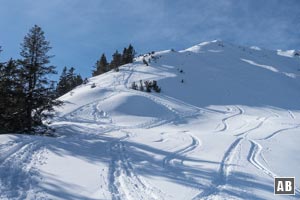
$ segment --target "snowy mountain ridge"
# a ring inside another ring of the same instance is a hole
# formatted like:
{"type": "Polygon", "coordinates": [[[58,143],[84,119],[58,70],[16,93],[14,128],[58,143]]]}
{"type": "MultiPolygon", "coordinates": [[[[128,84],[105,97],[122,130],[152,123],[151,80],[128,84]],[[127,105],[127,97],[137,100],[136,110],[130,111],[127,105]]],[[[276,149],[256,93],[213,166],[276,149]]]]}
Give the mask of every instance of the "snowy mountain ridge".
{"type": "Polygon", "coordinates": [[[58,138],[16,135],[0,135],[0,153],[0,199],[173,199],[274,199],[273,178],[279,176],[296,176],[296,196],[276,196],[276,199],[296,199],[300,197],[299,188],[300,174],[298,168],[300,157],[299,141],[300,93],[300,82],[299,78],[300,60],[298,56],[283,56],[276,51],[265,50],[257,47],[242,47],[217,40],[202,43],[180,51],[169,50],[150,53],[137,57],[133,63],[122,66],[118,72],[112,71],[89,79],[87,84],[79,86],[59,99],[65,101],[65,105],[56,109],[56,114],[50,125],[57,130],[58,138]],[[156,80],[162,91],[158,93],[131,89],[133,81],[140,87],[140,82],[156,80]]]}

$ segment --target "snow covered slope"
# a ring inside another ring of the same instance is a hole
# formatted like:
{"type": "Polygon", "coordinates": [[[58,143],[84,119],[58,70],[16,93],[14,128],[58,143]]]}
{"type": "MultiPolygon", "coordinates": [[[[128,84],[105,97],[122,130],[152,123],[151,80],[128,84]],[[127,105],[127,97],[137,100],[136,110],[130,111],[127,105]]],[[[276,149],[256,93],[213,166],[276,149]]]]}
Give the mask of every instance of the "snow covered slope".
{"type": "Polygon", "coordinates": [[[296,199],[300,197],[300,173],[299,169],[300,151],[300,121],[300,78],[300,57],[288,57],[275,51],[264,50],[257,47],[240,47],[220,41],[212,41],[203,43],[181,51],[164,51],[137,57],[134,63],[120,67],[119,73],[113,71],[90,79],[88,84],[80,86],[60,98],[66,102],[64,106],[56,109],[56,115],[50,124],[57,130],[58,138],[48,138],[35,136],[7,135],[0,135],[0,199],[162,199],[275,199],[296,199]],[[273,178],[277,176],[295,176],[297,189],[295,196],[273,196],[273,178]],[[161,93],[149,93],[131,89],[133,81],[139,85],[140,80],[157,80],[162,89],[161,93]],[[143,65],[143,59],[148,62],[150,66],[143,65]]]}

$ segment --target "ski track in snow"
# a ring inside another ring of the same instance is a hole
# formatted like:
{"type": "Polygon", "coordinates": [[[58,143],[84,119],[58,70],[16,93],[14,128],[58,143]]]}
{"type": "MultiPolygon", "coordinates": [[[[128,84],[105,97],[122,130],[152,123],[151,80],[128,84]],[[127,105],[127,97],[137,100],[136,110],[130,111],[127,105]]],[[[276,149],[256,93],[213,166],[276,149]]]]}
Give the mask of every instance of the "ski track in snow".
{"type": "MultiPolygon", "coordinates": [[[[100,118],[98,114],[99,110],[98,111],[97,105],[106,100],[118,94],[114,93],[111,94],[104,97],[105,98],[98,99],[94,101],[84,105],[68,113],[67,113],[60,117],[60,121],[64,120],[67,121],[74,122],[95,123],[99,123],[100,120],[104,118],[100,118]],[[90,119],[84,119],[80,117],[83,113],[86,114],[85,116],[87,115],[93,117],[90,119]],[[92,107],[93,109],[91,110],[90,108],[92,107]],[[88,112],[86,113],[83,112],[88,112]],[[89,111],[90,110],[92,111],[89,111]]],[[[104,114],[105,114],[104,110],[103,113],[104,114]]]]}
{"type": "Polygon", "coordinates": [[[109,151],[112,159],[110,164],[109,175],[109,189],[111,193],[113,200],[132,199],[164,199],[165,195],[163,192],[149,184],[139,176],[135,171],[129,160],[127,152],[125,143],[122,141],[129,137],[126,136],[121,139],[118,139],[110,144],[109,151]]]}
{"type": "Polygon", "coordinates": [[[215,180],[215,184],[218,185],[225,185],[227,182],[228,176],[231,170],[231,163],[236,155],[238,146],[242,144],[241,143],[243,140],[243,138],[237,138],[229,147],[226,151],[220,165],[219,172],[219,178],[215,180]]]}
{"type": "MultiPolygon", "coordinates": [[[[228,129],[228,125],[226,121],[230,119],[243,114],[244,112],[245,111],[238,106],[235,106],[238,111],[238,112],[232,115],[222,119],[222,123],[224,127],[220,130],[217,132],[222,132],[227,130],[228,129]]],[[[231,112],[231,109],[230,110],[231,112]]]]}
{"type": "Polygon", "coordinates": [[[128,76],[126,77],[128,78],[124,78],[123,76],[124,86],[128,89],[129,86],[128,85],[130,81],[131,76],[133,75],[134,69],[135,66],[133,65],[134,66],[130,66],[129,69],[130,72],[128,76]]]}
{"type": "MultiPolygon", "coordinates": [[[[178,158],[180,154],[181,155],[180,157],[185,154],[190,153],[199,146],[199,140],[195,137],[191,135],[189,135],[191,138],[192,142],[190,144],[183,148],[173,152],[165,157],[162,162],[163,164],[163,168],[167,169],[167,168],[171,167],[175,167],[174,163],[173,161],[178,158]]],[[[184,159],[185,158],[182,158],[180,163],[183,165],[184,159]]]]}
{"type": "Polygon", "coordinates": [[[194,197],[193,200],[200,199],[204,199],[221,191],[223,186],[227,184],[228,178],[229,175],[232,169],[232,162],[235,158],[235,156],[238,152],[238,148],[240,147],[242,142],[245,139],[240,137],[235,140],[229,147],[226,151],[223,157],[219,167],[218,174],[213,181],[211,185],[207,187],[207,189],[203,191],[194,197]]]}
{"type": "MultiPolygon", "coordinates": [[[[188,108],[194,111],[195,113],[195,111],[201,113],[199,112],[215,113],[221,113],[223,114],[224,112],[219,111],[207,108],[203,108],[199,107],[196,106],[182,101],[175,98],[173,98],[169,96],[167,96],[163,94],[159,95],[164,98],[163,99],[167,100],[183,107],[184,107],[188,108]]],[[[157,97],[156,93],[155,95],[154,93],[153,95],[157,97]]]]}
{"type": "Polygon", "coordinates": [[[35,166],[39,164],[43,164],[44,160],[41,149],[42,145],[40,141],[28,140],[24,140],[24,142],[18,142],[6,151],[1,153],[0,160],[0,174],[5,174],[5,176],[1,176],[0,183],[0,199],[22,199],[31,198],[40,199],[44,198],[43,192],[39,191],[36,186],[39,181],[39,171],[35,166]],[[30,192],[31,197],[28,197],[30,192]],[[31,196],[34,195],[34,197],[31,196]]]}
{"type": "Polygon", "coordinates": [[[2,163],[8,158],[17,152],[26,145],[30,143],[31,142],[10,142],[10,143],[5,145],[1,145],[0,150],[1,148],[0,163],[2,163]],[[2,150],[3,148],[5,151],[4,153],[2,150]]]}
{"type": "Polygon", "coordinates": [[[296,118],[292,111],[290,110],[288,110],[288,112],[290,116],[294,121],[296,118]]]}
{"type": "MultiPolygon", "coordinates": [[[[182,152],[180,153],[183,155],[191,154],[196,148],[200,147],[201,143],[199,139],[197,137],[190,135],[191,139],[192,139],[192,143],[189,148],[182,152]]],[[[184,165],[185,157],[181,159],[181,165],[184,165]]]]}
{"type": "MultiPolygon", "coordinates": [[[[272,178],[276,177],[276,174],[274,173],[262,164],[259,161],[259,157],[262,157],[261,153],[262,149],[263,149],[261,145],[253,140],[249,140],[249,141],[251,144],[251,145],[248,156],[247,155],[247,160],[258,169],[272,178]]],[[[266,162],[265,159],[264,161],[266,162]]]]}
{"type": "MultiPolygon", "coordinates": [[[[206,186],[202,184],[192,176],[185,174],[184,169],[185,166],[184,163],[185,160],[189,158],[186,157],[197,148],[199,147],[201,143],[200,142],[198,138],[190,134],[186,134],[191,138],[191,143],[188,145],[167,155],[162,161],[162,166],[166,171],[166,173],[168,173],[173,176],[178,176],[178,171],[182,176],[182,177],[188,184],[194,188],[202,188],[206,187],[206,186]]],[[[194,161],[197,162],[197,160],[194,161]]]]}
{"type": "Polygon", "coordinates": [[[266,140],[271,138],[278,134],[278,133],[289,130],[300,128],[300,125],[296,125],[296,126],[285,128],[278,130],[274,132],[266,137],[259,139],[260,140],[266,140]]]}

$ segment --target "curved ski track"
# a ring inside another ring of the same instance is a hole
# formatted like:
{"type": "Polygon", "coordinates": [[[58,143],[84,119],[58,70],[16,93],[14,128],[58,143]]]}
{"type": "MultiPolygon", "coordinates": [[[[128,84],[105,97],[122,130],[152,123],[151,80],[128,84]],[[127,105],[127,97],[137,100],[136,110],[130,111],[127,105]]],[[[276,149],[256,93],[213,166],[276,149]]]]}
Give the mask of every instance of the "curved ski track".
{"type": "Polygon", "coordinates": [[[242,115],[244,113],[243,108],[242,110],[239,106],[235,106],[238,111],[238,112],[230,116],[226,117],[222,119],[222,123],[224,127],[220,130],[217,132],[222,132],[227,130],[228,129],[228,125],[226,121],[239,115],[242,115]]]}
{"type": "Polygon", "coordinates": [[[292,127],[286,128],[285,128],[278,130],[274,132],[268,136],[264,138],[258,140],[266,140],[271,138],[281,132],[294,129],[300,128],[300,125],[297,125],[292,127]]]}
{"type": "MultiPolygon", "coordinates": [[[[188,136],[190,136],[192,141],[191,144],[190,144],[185,147],[174,152],[169,155],[168,155],[164,158],[162,162],[163,164],[163,168],[168,168],[172,166],[173,168],[174,166],[172,160],[174,160],[180,155],[186,154],[191,152],[199,146],[199,140],[195,137],[191,135],[188,136]]],[[[181,159],[181,164],[183,164],[184,160],[184,158],[181,159]]]]}
{"type": "Polygon", "coordinates": [[[275,174],[270,170],[262,164],[259,162],[258,158],[262,156],[261,153],[262,149],[263,149],[261,145],[258,143],[252,140],[249,140],[251,144],[251,145],[247,159],[248,161],[258,169],[262,171],[266,174],[272,178],[276,177],[276,174],[275,174]]]}

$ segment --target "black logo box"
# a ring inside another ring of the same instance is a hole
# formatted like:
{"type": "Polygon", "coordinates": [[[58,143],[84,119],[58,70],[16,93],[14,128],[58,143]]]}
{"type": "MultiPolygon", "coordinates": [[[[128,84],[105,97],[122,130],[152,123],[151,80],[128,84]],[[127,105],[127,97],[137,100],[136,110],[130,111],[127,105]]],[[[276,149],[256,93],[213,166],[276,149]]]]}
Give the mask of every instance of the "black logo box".
{"type": "Polygon", "coordinates": [[[274,180],[274,194],[277,195],[295,195],[295,177],[275,177],[274,180]],[[291,189],[287,191],[286,189],[291,189]],[[284,190],[279,190],[279,189],[283,189],[284,190]],[[290,187],[292,188],[289,188],[290,187]]]}

